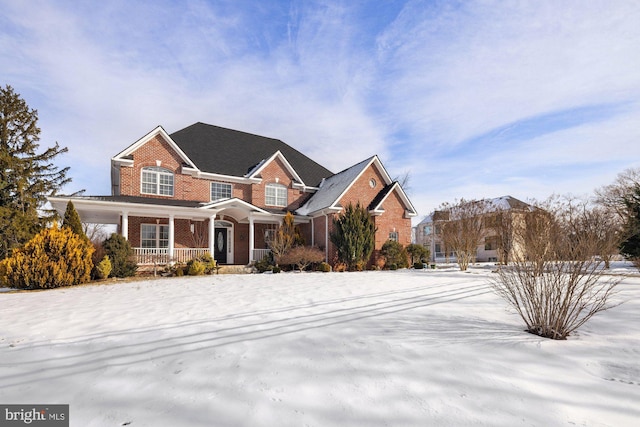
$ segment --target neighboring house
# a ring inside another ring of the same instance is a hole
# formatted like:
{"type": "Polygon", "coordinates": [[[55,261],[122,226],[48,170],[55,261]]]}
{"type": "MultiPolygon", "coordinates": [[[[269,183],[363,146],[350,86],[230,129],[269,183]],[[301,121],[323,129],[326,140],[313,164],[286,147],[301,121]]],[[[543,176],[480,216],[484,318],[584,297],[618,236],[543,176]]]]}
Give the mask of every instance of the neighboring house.
{"type": "Polygon", "coordinates": [[[307,244],[317,246],[325,252],[326,262],[333,263],[336,251],[329,239],[333,226],[332,220],[350,203],[358,203],[367,208],[377,228],[373,263],[382,244],[389,239],[394,239],[405,245],[411,242],[411,220],[417,213],[400,185],[391,179],[377,156],[371,157],[339,173],[335,174],[283,142],[279,140],[201,123],[197,123],[170,135],[160,125],[111,159],[111,178],[112,192],[111,196],[50,197],[49,202],[63,215],[68,201],[72,201],[83,222],[117,224],[119,232],[131,242],[139,263],[166,263],[172,261],[186,261],[202,253],[211,253],[220,264],[248,264],[268,254],[268,242],[288,211],[292,212],[307,244]]]}
{"type": "MultiPolygon", "coordinates": [[[[492,223],[496,218],[498,212],[506,213],[514,219],[520,212],[532,210],[532,206],[510,196],[505,196],[483,201],[486,205],[486,214],[484,214],[485,231],[483,240],[478,246],[476,254],[476,262],[495,262],[499,260],[499,249],[501,238],[496,226],[492,223]]],[[[456,262],[455,254],[451,250],[446,248],[441,235],[442,224],[450,220],[449,211],[435,211],[426,217],[414,228],[415,242],[429,249],[432,262],[456,262]]],[[[517,242],[513,242],[510,252],[518,251],[517,242]]]]}

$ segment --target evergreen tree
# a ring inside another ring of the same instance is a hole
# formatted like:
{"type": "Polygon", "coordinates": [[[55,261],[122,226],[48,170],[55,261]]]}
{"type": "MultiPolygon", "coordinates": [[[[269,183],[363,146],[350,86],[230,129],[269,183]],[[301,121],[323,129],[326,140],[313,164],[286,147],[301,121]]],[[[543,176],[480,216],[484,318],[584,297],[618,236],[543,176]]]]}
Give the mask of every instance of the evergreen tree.
{"type": "Polygon", "coordinates": [[[625,233],[626,239],[620,244],[620,252],[627,258],[635,261],[640,260],[640,186],[636,186],[631,193],[625,197],[625,202],[628,217],[625,226],[625,233]]]}
{"type": "Polygon", "coordinates": [[[88,238],[84,232],[80,218],[72,202],[70,200],[67,204],[62,226],[70,229],[76,234],[86,239],[88,238]]]}
{"type": "Polygon", "coordinates": [[[334,230],[330,235],[331,242],[336,246],[339,261],[345,263],[350,271],[363,269],[370,257],[373,251],[375,243],[375,235],[376,229],[366,210],[358,203],[355,207],[350,203],[340,215],[333,222],[334,230]]]}
{"type": "Polygon", "coordinates": [[[60,169],[52,163],[54,158],[68,150],[57,144],[38,153],[40,130],[37,125],[38,116],[36,110],[30,109],[24,100],[9,85],[4,88],[0,87],[0,259],[7,257],[12,249],[22,245],[31,239],[47,223],[53,219],[55,213],[39,211],[46,202],[46,196],[54,195],[71,179],[67,177],[68,168],[60,169]]]}
{"type": "Polygon", "coordinates": [[[137,268],[136,262],[133,260],[134,253],[129,241],[119,234],[113,233],[103,244],[104,250],[110,260],[112,265],[111,276],[123,278],[135,275],[137,268]]]}

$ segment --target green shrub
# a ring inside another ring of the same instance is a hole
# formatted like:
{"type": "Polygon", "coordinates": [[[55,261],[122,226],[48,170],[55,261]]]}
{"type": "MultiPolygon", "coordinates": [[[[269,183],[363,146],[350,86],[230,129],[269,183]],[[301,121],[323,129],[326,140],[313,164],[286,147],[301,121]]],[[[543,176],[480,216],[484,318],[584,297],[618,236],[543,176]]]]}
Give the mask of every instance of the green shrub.
{"type": "Polygon", "coordinates": [[[322,262],[318,265],[317,270],[317,271],[326,272],[331,272],[331,267],[328,263],[324,262],[322,262]]]}
{"type": "Polygon", "coordinates": [[[395,269],[400,268],[404,268],[408,267],[408,256],[407,252],[399,242],[392,240],[387,240],[383,245],[379,253],[386,259],[385,268],[391,269],[391,265],[395,265],[395,269]]]}
{"type": "Polygon", "coordinates": [[[111,262],[108,256],[105,254],[101,261],[96,265],[95,264],[94,270],[96,278],[100,279],[104,279],[108,278],[112,270],[111,262]]]}
{"type": "Polygon", "coordinates": [[[270,253],[262,259],[254,263],[254,267],[256,268],[259,273],[263,273],[267,271],[272,271],[275,264],[272,253],[270,253]]]}
{"type": "Polygon", "coordinates": [[[275,275],[276,274],[281,272],[281,268],[278,266],[273,266],[272,271],[275,275]]]}
{"type": "Polygon", "coordinates": [[[91,258],[94,248],[87,239],[77,235],[69,228],[59,228],[55,223],[52,228],[46,229],[39,233],[22,248],[14,250],[11,257],[4,259],[0,264],[0,281],[5,286],[26,289],[39,289],[75,285],[88,282],[93,265],[91,258]]]}
{"type": "Polygon", "coordinates": [[[414,269],[424,269],[424,263],[420,262],[415,262],[414,265],[414,269]]]}
{"type": "Polygon", "coordinates": [[[187,264],[187,274],[191,276],[193,276],[204,275],[206,267],[205,266],[202,262],[197,259],[191,259],[187,264]]]}
{"type": "Polygon", "coordinates": [[[112,266],[111,276],[123,278],[135,275],[137,268],[132,247],[128,241],[121,235],[114,233],[103,243],[104,250],[111,262],[112,266]]]}
{"type": "Polygon", "coordinates": [[[406,246],[406,250],[409,255],[411,259],[411,262],[415,264],[419,262],[426,262],[429,258],[430,254],[430,250],[423,246],[416,244],[410,244],[406,246]]]}

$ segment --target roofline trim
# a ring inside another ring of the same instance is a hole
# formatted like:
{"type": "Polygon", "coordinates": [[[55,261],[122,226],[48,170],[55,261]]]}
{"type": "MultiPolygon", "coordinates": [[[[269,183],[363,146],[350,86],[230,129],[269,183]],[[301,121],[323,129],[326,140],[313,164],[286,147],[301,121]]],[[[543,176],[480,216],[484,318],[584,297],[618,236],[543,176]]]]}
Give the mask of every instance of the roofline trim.
{"type": "Polygon", "coordinates": [[[185,163],[189,164],[191,169],[199,170],[195,165],[195,164],[180,148],[165,130],[162,126],[159,125],[125,149],[112,158],[112,162],[126,163],[133,162],[129,159],[125,159],[124,157],[128,156],[159,134],[182,159],[185,163]]]}
{"type": "Polygon", "coordinates": [[[385,211],[380,207],[388,197],[396,190],[405,205],[405,215],[409,217],[417,216],[417,212],[399,183],[395,181],[392,186],[387,193],[374,208],[369,212],[374,212],[378,215],[383,213],[385,211]]]}
{"type": "Polygon", "coordinates": [[[298,183],[298,185],[301,185],[306,188],[307,187],[304,182],[283,154],[278,149],[273,155],[259,163],[257,167],[249,173],[246,177],[249,178],[255,178],[266,166],[272,162],[277,158],[280,158],[283,163],[284,163],[286,168],[291,174],[298,183]]]}

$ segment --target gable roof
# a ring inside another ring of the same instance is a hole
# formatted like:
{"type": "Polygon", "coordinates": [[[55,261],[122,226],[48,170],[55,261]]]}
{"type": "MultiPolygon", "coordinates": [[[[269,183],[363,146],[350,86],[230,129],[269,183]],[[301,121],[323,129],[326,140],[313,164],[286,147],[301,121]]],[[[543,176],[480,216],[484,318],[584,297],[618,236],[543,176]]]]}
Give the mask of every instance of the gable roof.
{"type": "Polygon", "coordinates": [[[255,174],[258,167],[267,160],[276,158],[275,154],[279,152],[307,186],[318,186],[322,179],[332,175],[330,171],[280,140],[198,122],[174,133],[169,136],[201,172],[241,177],[255,174]]]}
{"type": "Polygon", "coordinates": [[[382,205],[391,193],[397,192],[399,196],[403,202],[406,208],[406,216],[416,216],[417,213],[411,202],[399,183],[395,181],[390,184],[386,185],[378,194],[371,203],[368,208],[369,211],[377,214],[385,212],[382,205]]]}
{"type": "Polygon", "coordinates": [[[301,207],[296,212],[302,215],[305,215],[325,209],[333,209],[338,210],[342,207],[336,206],[341,197],[376,157],[374,156],[329,177],[322,182],[318,191],[301,207]]]}
{"type": "Polygon", "coordinates": [[[368,210],[378,214],[383,212],[381,205],[392,192],[397,191],[405,205],[409,216],[414,216],[417,214],[413,206],[399,184],[392,181],[381,162],[377,156],[373,156],[334,175],[324,180],[320,187],[303,206],[296,211],[299,215],[307,215],[324,210],[331,210],[338,211],[343,207],[338,204],[342,197],[369,166],[375,165],[385,181],[385,185],[375,197],[367,208],[368,210]]]}
{"type": "MultiPolygon", "coordinates": [[[[487,212],[504,211],[513,209],[518,211],[529,210],[533,210],[534,206],[508,195],[490,199],[481,199],[480,201],[486,203],[487,212]]],[[[449,220],[449,214],[441,210],[436,210],[422,219],[417,225],[418,226],[425,224],[431,224],[436,216],[435,220],[449,220]],[[439,214],[442,218],[437,218],[439,214]]]]}
{"type": "Polygon", "coordinates": [[[112,159],[120,162],[129,163],[133,162],[131,155],[140,147],[158,135],[160,135],[179,156],[187,166],[192,167],[194,164],[182,150],[160,125],[152,130],[112,158],[112,159]]]}

